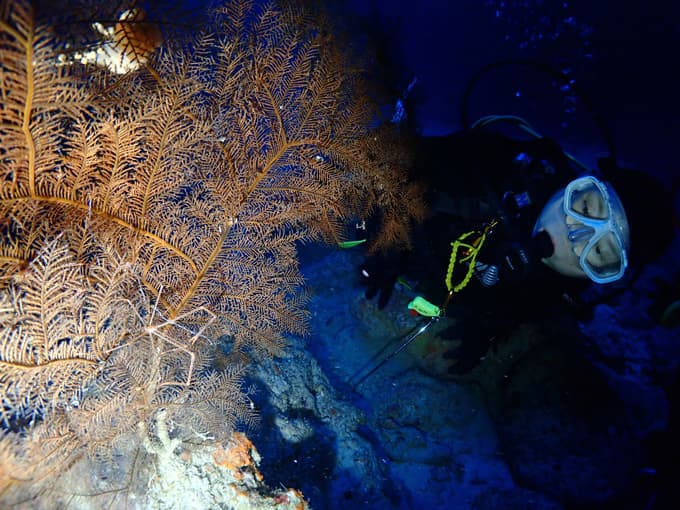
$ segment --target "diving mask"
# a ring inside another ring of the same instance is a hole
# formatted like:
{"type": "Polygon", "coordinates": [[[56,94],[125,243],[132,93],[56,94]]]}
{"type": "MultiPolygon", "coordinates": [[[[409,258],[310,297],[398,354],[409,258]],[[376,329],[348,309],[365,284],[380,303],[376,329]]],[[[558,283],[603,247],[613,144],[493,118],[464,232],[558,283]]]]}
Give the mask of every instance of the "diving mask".
{"type": "Polygon", "coordinates": [[[629,237],[628,223],[622,203],[611,185],[592,176],[587,175],[576,179],[568,184],[564,191],[563,210],[565,214],[568,231],[567,235],[573,251],[578,257],[581,268],[590,279],[597,283],[607,283],[615,281],[622,277],[628,265],[629,237]]]}

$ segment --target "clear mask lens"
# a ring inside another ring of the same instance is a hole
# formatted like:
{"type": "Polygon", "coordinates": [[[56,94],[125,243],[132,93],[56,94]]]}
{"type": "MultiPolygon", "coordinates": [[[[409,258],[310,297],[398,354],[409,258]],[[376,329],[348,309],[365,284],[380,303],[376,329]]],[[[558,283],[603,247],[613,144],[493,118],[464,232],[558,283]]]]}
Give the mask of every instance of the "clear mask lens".
{"type": "Polygon", "coordinates": [[[581,217],[589,219],[597,219],[604,220],[609,217],[609,208],[605,190],[599,186],[595,182],[589,181],[569,188],[569,195],[565,197],[565,204],[570,213],[577,218],[581,217]]]}
{"type": "Polygon", "coordinates": [[[599,278],[606,278],[611,276],[620,274],[624,270],[622,254],[620,243],[616,236],[611,232],[606,232],[597,239],[593,238],[586,246],[581,254],[581,262],[587,273],[597,276],[599,278]]]}

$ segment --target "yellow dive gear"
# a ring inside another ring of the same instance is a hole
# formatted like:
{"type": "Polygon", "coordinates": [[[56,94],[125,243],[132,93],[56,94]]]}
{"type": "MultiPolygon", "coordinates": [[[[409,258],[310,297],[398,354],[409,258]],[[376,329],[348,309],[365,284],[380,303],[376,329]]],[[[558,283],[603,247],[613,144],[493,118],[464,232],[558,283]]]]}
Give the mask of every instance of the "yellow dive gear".
{"type": "Polygon", "coordinates": [[[462,290],[469,282],[474,272],[476,259],[478,254],[484,243],[487,236],[498,223],[495,219],[485,225],[482,230],[475,230],[464,233],[451,243],[452,249],[446,275],[445,282],[448,292],[447,296],[442,306],[438,307],[420,296],[418,296],[409,303],[408,308],[425,317],[440,317],[444,312],[453,294],[462,290]],[[458,262],[467,263],[467,268],[460,282],[453,284],[453,274],[458,262]]]}
{"type": "Polygon", "coordinates": [[[485,225],[482,230],[474,230],[463,234],[451,243],[452,251],[445,281],[448,292],[447,296],[442,306],[438,307],[421,296],[416,296],[408,305],[408,309],[430,319],[415,327],[405,338],[396,350],[384,356],[385,351],[393,343],[392,339],[372,358],[350,378],[350,384],[355,388],[391,359],[402,351],[444,314],[446,308],[453,294],[463,289],[470,280],[474,271],[477,256],[485,241],[487,236],[498,223],[495,219],[485,225]],[[452,280],[455,267],[458,262],[465,262],[468,266],[460,283],[454,284],[452,280]],[[365,374],[361,375],[376,359],[383,358],[365,374]]]}
{"type": "Polygon", "coordinates": [[[475,230],[463,234],[455,241],[451,243],[452,251],[445,281],[447,288],[450,292],[458,292],[466,286],[471,278],[475,268],[475,264],[477,256],[487,236],[492,230],[497,225],[498,221],[494,219],[486,225],[482,231],[475,230]],[[459,251],[461,256],[460,261],[469,264],[464,277],[458,284],[454,285],[452,281],[453,274],[459,251]],[[467,242],[469,238],[473,238],[471,242],[467,242]]]}

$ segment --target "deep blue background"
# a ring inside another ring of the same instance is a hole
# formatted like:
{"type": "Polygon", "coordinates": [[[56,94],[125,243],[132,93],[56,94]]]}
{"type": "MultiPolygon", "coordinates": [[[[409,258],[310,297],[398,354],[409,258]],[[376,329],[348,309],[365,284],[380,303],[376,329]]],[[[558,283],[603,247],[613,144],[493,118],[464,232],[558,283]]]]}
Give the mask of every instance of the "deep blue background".
{"type": "MultiPolygon", "coordinates": [[[[679,7],[677,2],[632,0],[625,1],[453,0],[348,0],[331,2],[357,31],[371,34],[384,62],[390,64],[395,86],[404,87],[414,75],[419,80],[416,98],[417,120],[424,133],[438,134],[459,128],[459,107],[462,94],[471,76],[483,66],[507,58],[528,58],[567,72],[587,95],[610,129],[621,162],[641,170],[648,170],[668,182],[677,177],[680,102],[677,96],[680,86],[677,70],[678,50],[680,43],[679,7]]],[[[605,148],[591,116],[580,102],[570,105],[544,75],[519,68],[505,69],[487,74],[471,98],[472,121],[480,115],[510,113],[521,114],[542,133],[553,137],[588,160],[605,148]],[[571,106],[575,107],[573,113],[565,112],[571,106]]]]}

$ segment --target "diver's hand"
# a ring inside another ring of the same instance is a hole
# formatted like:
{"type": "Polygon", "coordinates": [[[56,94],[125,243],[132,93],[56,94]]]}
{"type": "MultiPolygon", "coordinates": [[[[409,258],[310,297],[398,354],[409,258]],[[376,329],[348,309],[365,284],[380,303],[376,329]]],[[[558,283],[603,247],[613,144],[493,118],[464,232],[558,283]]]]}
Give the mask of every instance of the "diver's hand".
{"type": "Polygon", "coordinates": [[[365,297],[370,300],[378,295],[378,309],[383,309],[390,300],[397,279],[400,274],[401,258],[397,253],[390,255],[377,255],[369,257],[360,267],[361,279],[362,285],[366,286],[365,297]]]}

